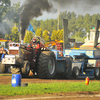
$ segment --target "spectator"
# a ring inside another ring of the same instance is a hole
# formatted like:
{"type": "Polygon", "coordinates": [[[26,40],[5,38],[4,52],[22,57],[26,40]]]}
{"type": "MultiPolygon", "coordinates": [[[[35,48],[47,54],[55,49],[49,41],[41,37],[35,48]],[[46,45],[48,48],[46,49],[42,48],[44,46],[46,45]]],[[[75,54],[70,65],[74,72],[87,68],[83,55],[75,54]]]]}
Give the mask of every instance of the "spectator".
{"type": "Polygon", "coordinates": [[[3,58],[4,58],[5,54],[9,54],[9,53],[8,49],[4,48],[4,46],[1,47],[1,52],[0,53],[2,54],[1,58],[1,62],[3,58]]]}

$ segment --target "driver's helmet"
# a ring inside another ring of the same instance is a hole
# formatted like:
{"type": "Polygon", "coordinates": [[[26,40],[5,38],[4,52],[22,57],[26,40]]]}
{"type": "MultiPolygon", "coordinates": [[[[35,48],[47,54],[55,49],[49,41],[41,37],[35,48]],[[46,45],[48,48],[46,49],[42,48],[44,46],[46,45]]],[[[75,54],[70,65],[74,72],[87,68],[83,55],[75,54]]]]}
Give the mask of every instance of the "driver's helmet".
{"type": "Polygon", "coordinates": [[[35,39],[33,39],[33,43],[36,43],[38,41],[35,39]]]}

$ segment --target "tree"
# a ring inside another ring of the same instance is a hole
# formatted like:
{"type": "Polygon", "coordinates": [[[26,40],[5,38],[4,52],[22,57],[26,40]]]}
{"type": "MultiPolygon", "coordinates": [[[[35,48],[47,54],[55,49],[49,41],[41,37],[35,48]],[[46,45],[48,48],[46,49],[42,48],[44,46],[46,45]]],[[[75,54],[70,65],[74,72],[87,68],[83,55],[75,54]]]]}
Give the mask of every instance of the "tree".
{"type": "Polygon", "coordinates": [[[5,35],[5,39],[9,40],[9,39],[13,41],[14,42],[19,42],[19,35],[18,28],[15,26],[14,26],[11,31],[11,34],[7,34],[5,35]]]}
{"type": "Polygon", "coordinates": [[[40,23],[40,28],[43,30],[45,30],[46,24],[45,26],[45,21],[41,20],[40,23]]]}
{"type": "Polygon", "coordinates": [[[58,40],[63,40],[63,28],[62,30],[58,30],[57,35],[58,33],[58,40]]]}
{"type": "Polygon", "coordinates": [[[36,36],[41,36],[42,38],[42,30],[41,29],[37,29],[36,34],[36,36]]]}
{"type": "Polygon", "coordinates": [[[3,15],[7,12],[9,7],[10,7],[11,3],[11,1],[9,0],[0,0],[0,22],[2,22],[3,15]]]}
{"type": "Polygon", "coordinates": [[[12,41],[17,42],[19,42],[19,35],[18,28],[14,26],[11,31],[12,33],[11,32],[12,36],[12,41]]]}
{"type": "Polygon", "coordinates": [[[9,8],[7,12],[4,16],[4,19],[8,19],[8,20],[13,22],[14,23],[18,24],[19,22],[19,18],[20,16],[19,15],[21,11],[22,8],[20,6],[20,2],[16,3],[18,4],[13,4],[13,6],[9,8]]]}
{"type": "Polygon", "coordinates": [[[76,23],[75,25],[76,19],[76,15],[73,11],[70,16],[71,18],[68,22],[68,27],[69,31],[68,29],[69,34],[71,31],[74,35],[76,31],[76,23]]]}
{"type": "Polygon", "coordinates": [[[34,35],[33,32],[29,31],[26,31],[25,34],[24,43],[30,43],[34,35]]]}
{"type": "Polygon", "coordinates": [[[71,38],[76,40],[77,41],[84,42],[84,41],[86,37],[84,34],[86,34],[84,32],[80,31],[76,32],[71,38]]]}
{"type": "MultiPolygon", "coordinates": [[[[97,20],[100,20],[100,14],[94,14],[92,15],[88,14],[82,15],[78,15],[76,16],[75,12],[71,12],[63,11],[65,12],[60,12],[59,19],[59,29],[62,30],[63,28],[63,19],[68,19],[68,36],[71,32],[71,35],[69,36],[74,35],[74,37],[77,38],[77,35],[81,36],[83,39],[84,37],[85,36],[87,32],[89,32],[92,27],[96,27],[96,24],[97,20]],[[76,34],[76,37],[75,36],[76,34]]],[[[34,29],[36,30],[41,28],[43,32],[45,30],[51,31],[49,32],[52,33],[51,40],[53,40],[58,39],[57,34],[58,36],[56,29],[57,31],[58,23],[58,19],[54,19],[40,20],[39,21],[35,19],[36,20],[32,19],[35,21],[32,21],[32,25],[36,27],[34,29]]],[[[37,33],[40,35],[38,36],[42,36],[41,34],[43,33],[39,32],[39,29],[37,33]]]]}
{"type": "Polygon", "coordinates": [[[32,26],[34,26],[34,30],[41,29],[44,31],[45,30],[47,30],[52,33],[54,31],[52,30],[57,30],[57,19],[48,19],[44,21],[43,20],[39,20],[33,19],[31,22],[32,26]]]}
{"type": "Polygon", "coordinates": [[[49,34],[48,30],[45,30],[43,33],[42,38],[43,36],[43,38],[46,42],[49,41],[49,37],[48,32],[49,34]]]}
{"type": "Polygon", "coordinates": [[[100,14],[93,14],[91,17],[91,28],[96,27],[96,24],[97,20],[100,20],[100,14]]]}
{"type": "Polygon", "coordinates": [[[4,37],[4,35],[10,32],[10,29],[7,23],[8,22],[3,22],[3,18],[6,13],[8,10],[10,6],[10,2],[11,4],[10,0],[0,0],[0,33],[2,36],[3,39],[4,37]]]}
{"type": "Polygon", "coordinates": [[[33,26],[34,26],[34,30],[40,29],[40,23],[41,21],[35,19],[31,20],[32,27],[33,26]]]}
{"type": "Polygon", "coordinates": [[[11,39],[10,34],[6,34],[5,37],[6,41],[7,40],[11,39]]]}
{"type": "Polygon", "coordinates": [[[58,38],[57,30],[53,30],[51,38],[51,40],[57,40],[58,38]]]}
{"type": "Polygon", "coordinates": [[[92,19],[90,15],[89,14],[85,14],[84,19],[84,27],[86,32],[89,32],[90,31],[91,23],[91,19],[92,19]]]}
{"type": "Polygon", "coordinates": [[[4,23],[0,23],[0,33],[2,36],[3,39],[5,36],[5,34],[10,34],[11,33],[11,29],[10,24],[9,26],[7,22],[2,22],[4,23]]]}
{"type": "Polygon", "coordinates": [[[78,15],[76,22],[75,21],[76,27],[76,31],[82,31],[84,28],[84,16],[82,15],[78,15]]]}

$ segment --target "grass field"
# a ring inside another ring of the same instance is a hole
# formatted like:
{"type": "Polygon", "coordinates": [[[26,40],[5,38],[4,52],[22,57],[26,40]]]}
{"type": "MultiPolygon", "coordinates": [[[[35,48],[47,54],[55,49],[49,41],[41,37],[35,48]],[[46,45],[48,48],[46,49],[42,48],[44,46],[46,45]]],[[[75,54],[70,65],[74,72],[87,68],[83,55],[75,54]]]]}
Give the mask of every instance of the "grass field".
{"type": "Polygon", "coordinates": [[[8,73],[10,74],[6,73],[8,74],[0,74],[0,76],[12,76],[12,74],[8,73]]]}
{"type": "Polygon", "coordinates": [[[0,95],[3,96],[8,96],[23,95],[35,94],[39,94],[54,93],[69,92],[74,92],[85,91],[89,91],[93,92],[96,91],[100,91],[100,82],[93,82],[89,83],[88,87],[87,85],[86,87],[85,82],[65,82],[61,83],[43,83],[31,84],[31,83],[27,85],[29,86],[25,87],[12,87],[11,84],[7,85],[0,85],[0,95]]]}

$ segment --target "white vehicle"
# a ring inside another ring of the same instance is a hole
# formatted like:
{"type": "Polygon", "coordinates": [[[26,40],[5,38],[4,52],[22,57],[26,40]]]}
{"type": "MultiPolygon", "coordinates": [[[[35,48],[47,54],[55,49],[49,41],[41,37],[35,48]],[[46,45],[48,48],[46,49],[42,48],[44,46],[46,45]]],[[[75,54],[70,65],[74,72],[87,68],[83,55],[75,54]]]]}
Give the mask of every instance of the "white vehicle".
{"type": "Polygon", "coordinates": [[[20,43],[16,43],[12,42],[14,43],[9,43],[9,55],[5,55],[1,62],[1,71],[2,73],[6,73],[7,72],[9,67],[11,67],[11,65],[15,65],[16,61],[15,58],[18,56],[19,52],[20,43]]]}

